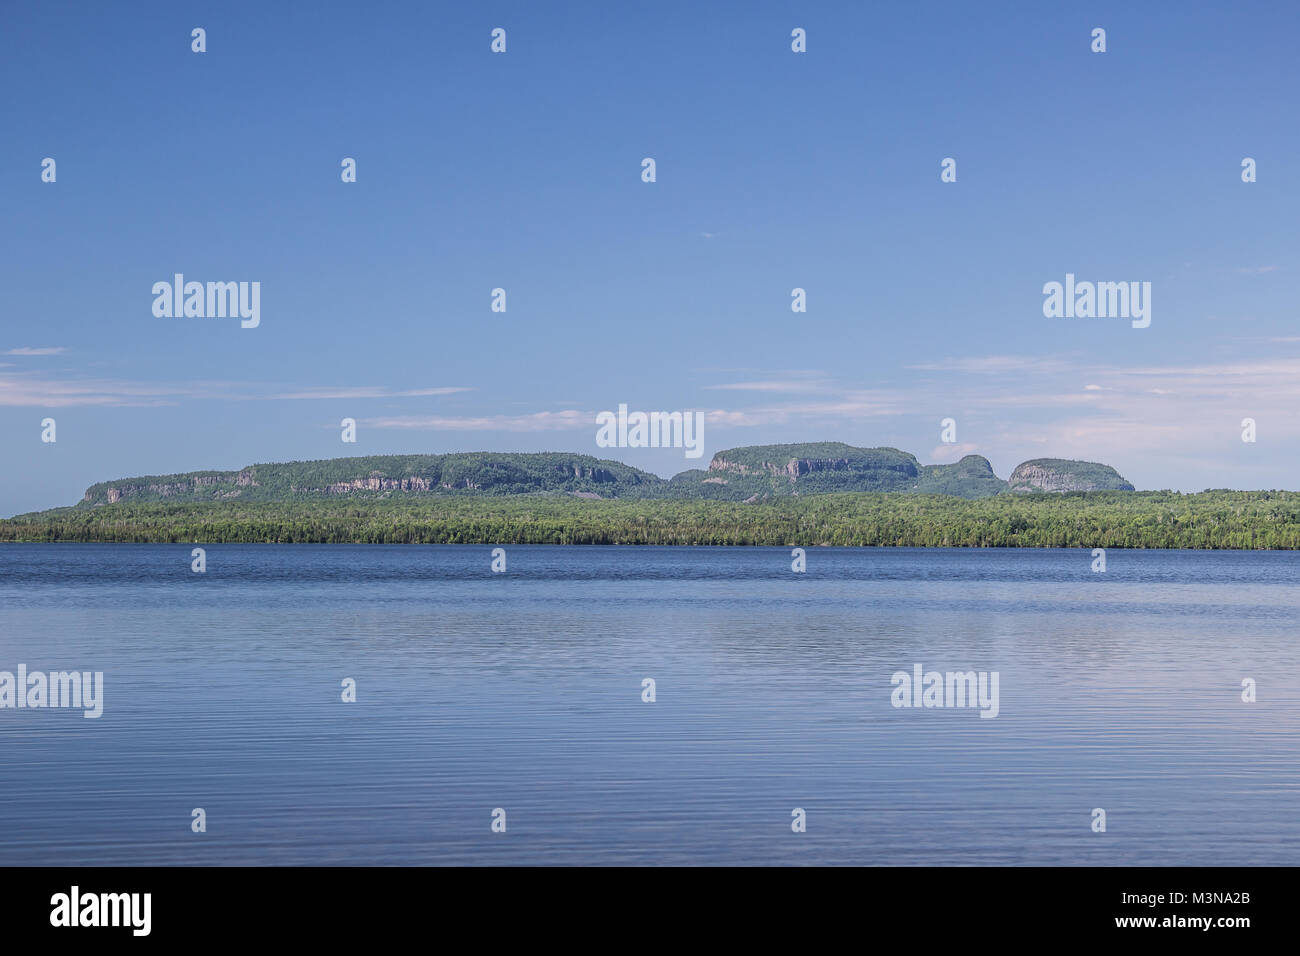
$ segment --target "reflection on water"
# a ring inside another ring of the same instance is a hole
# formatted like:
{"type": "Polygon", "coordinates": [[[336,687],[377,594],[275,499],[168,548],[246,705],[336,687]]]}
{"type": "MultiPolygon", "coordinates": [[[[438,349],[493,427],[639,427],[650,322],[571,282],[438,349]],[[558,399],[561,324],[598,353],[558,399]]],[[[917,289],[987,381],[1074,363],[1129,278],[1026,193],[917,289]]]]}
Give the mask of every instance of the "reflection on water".
{"type": "Polygon", "coordinates": [[[96,865],[149,863],[414,864],[470,863],[1297,864],[1300,851],[1300,553],[1109,551],[1106,574],[1093,574],[1088,551],[809,549],[807,574],[792,574],[785,549],[508,547],[508,573],[491,574],[489,546],[208,546],[206,575],[190,572],[190,545],[7,545],[0,548],[0,669],[104,671],[104,716],[89,721],[73,710],[0,709],[0,863],[96,865]],[[894,709],[890,676],[920,663],[926,670],[1000,672],[1000,715],[980,720],[978,709],[894,709]],[[1107,809],[1107,833],[1091,832],[1092,808],[1107,809]],[[207,833],[189,831],[194,807],[207,810],[207,833]],[[807,833],[791,832],[792,808],[807,810],[807,833]],[[357,680],[357,703],[342,703],[340,681],[357,680]],[[1258,701],[1241,701],[1242,678],[1257,680],[1258,701]],[[494,807],[507,810],[507,833],[491,832],[494,807]],[[643,678],[656,680],[656,702],[641,701],[643,678]]]}

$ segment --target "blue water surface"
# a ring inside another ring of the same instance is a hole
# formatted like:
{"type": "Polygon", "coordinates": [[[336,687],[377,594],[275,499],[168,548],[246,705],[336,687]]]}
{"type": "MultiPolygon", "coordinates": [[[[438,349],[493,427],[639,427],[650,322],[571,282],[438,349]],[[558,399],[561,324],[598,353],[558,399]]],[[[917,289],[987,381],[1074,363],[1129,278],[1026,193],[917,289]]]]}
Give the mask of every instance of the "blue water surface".
{"type": "Polygon", "coordinates": [[[1300,553],[1110,550],[1105,573],[1095,573],[1087,550],[808,549],[806,574],[792,573],[788,548],[507,547],[507,572],[492,573],[490,546],[209,545],[206,574],[191,572],[191,545],[4,545],[0,546],[0,670],[104,672],[104,715],[86,720],[78,710],[0,709],[0,864],[1081,864],[1085,865],[1294,864],[1300,861],[1300,553]],[[924,670],[999,672],[999,716],[988,720],[975,708],[894,708],[891,674],[924,670]],[[206,810],[207,832],[191,832],[192,809],[206,810]],[[1092,809],[1106,809],[1106,833],[1092,831],[1092,809]],[[357,702],[341,701],[343,679],[356,680],[357,702]],[[806,833],[791,831],[793,808],[806,811],[806,833]],[[505,810],[506,833],[492,832],[493,809],[505,810]],[[643,679],[655,680],[656,702],[642,702],[643,679]],[[1256,702],[1241,700],[1245,678],[1256,681],[1256,702]]]}

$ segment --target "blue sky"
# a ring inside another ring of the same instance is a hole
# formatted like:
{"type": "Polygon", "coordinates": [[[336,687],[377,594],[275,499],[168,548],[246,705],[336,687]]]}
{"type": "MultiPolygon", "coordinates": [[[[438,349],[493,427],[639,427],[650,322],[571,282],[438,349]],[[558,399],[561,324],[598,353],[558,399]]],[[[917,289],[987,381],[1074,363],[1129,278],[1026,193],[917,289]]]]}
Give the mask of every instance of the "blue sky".
{"type": "Polygon", "coordinates": [[[904,448],[930,463],[983,453],[1002,477],[1028,457],[1075,457],[1111,463],[1140,488],[1295,488],[1300,436],[1300,315],[1296,302],[1300,172],[1298,8],[1290,4],[1040,4],[678,3],[290,4],[283,3],[9,4],[0,15],[0,74],[4,87],[0,198],[5,217],[0,352],[1,514],[73,503],[96,480],[286,460],[404,452],[568,450],[615,458],[667,475],[694,465],[678,450],[598,449],[594,414],[617,408],[706,411],[705,456],[739,445],[816,439],[904,448]],[[237,319],[155,318],[151,285],[179,271],[191,280],[261,282],[261,326],[242,330],[237,319]],[[1152,282],[1152,321],[1044,318],[1042,285],[1070,272],[1086,280],[1152,282]],[[340,442],[341,418],[359,421],[357,444],[340,442]],[[357,159],[358,182],[340,182],[341,158],[357,159]],[[957,183],[939,182],[942,158],[957,159],[957,183]],[[944,417],[957,419],[957,444],[939,442],[944,417]],[[1090,52],[1092,28],[1107,29],[1107,53],[1090,52]],[[191,53],[191,28],[207,30],[207,53],[191,53]],[[507,53],[489,51],[493,27],[507,30],[507,53]],[[1258,161],[1258,182],[1241,182],[1242,157],[1258,161]],[[807,290],[808,312],[791,313],[792,288],[807,290]],[[40,442],[44,417],[57,419],[57,443],[40,442]],[[792,28],[807,30],[807,53],[790,51],[792,28]],[[657,183],[641,182],[642,158],[656,159],[657,183]],[[57,160],[57,182],[41,182],[42,158],[57,160]],[[507,289],[507,312],[489,310],[495,287],[507,289]],[[1244,417],[1257,420],[1258,441],[1240,441],[1244,417]]]}

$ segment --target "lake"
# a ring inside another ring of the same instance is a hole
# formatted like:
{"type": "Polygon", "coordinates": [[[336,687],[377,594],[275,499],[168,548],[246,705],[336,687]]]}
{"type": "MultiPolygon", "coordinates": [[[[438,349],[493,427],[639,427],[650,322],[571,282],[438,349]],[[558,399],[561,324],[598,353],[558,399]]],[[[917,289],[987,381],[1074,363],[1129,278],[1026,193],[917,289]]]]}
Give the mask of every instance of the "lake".
{"type": "Polygon", "coordinates": [[[103,671],[103,716],[89,720],[77,708],[0,708],[0,863],[55,865],[210,864],[951,864],[1224,865],[1300,863],[1300,552],[1109,551],[1104,574],[1086,550],[808,549],[806,573],[792,573],[790,549],[507,546],[505,573],[492,573],[490,546],[207,545],[205,574],[191,571],[191,545],[0,545],[0,671],[103,671]],[[997,717],[973,707],[896,707],[892,674],[927,671],[998,674],[997,717]],[[205,810],[206,833],[191,832],[193,809],[205,810]],[[1106,810],[1106,832],[1093,832],[1093,808],[1106,810]],[[1242,701],[1244,679],[1256,681],[1255,702],[1242,701]],[[807,832],[793,832],[794,808],[803,809],[807,832]],[[505,832],[493,832],[494,809],[505,810],[505,832]],[[644,679],[654,680],[654,702],[643,701],[644,679]],[[341,699],[350,677],[357,699],[341,699]]]}

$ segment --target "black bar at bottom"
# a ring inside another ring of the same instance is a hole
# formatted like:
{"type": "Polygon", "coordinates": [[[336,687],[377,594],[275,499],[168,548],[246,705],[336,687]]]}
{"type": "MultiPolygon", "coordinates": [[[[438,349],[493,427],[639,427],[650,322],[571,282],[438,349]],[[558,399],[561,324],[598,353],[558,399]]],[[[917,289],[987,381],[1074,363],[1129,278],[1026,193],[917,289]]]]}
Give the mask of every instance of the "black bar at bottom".
{"type": "Polygon", "coordinates": [[[0,922],[7,942],[26,937],[94,945],[112,940],[129,944],[244,942],[397,943],[417,933],[465,932],[482,941],[584,939],[615,946],[669,946],[721,935],[736,943],[752,938],[770,945],[776,938],[847,931],[859,940],[912,942],[922,951],[1047,938],[1188,942],[1195,937],[1221,946],[1281,936],[1293,922],[1295,870],[1284,868],[1102,868],[638,869],[240,868],[0,868],[0,922]]]}

